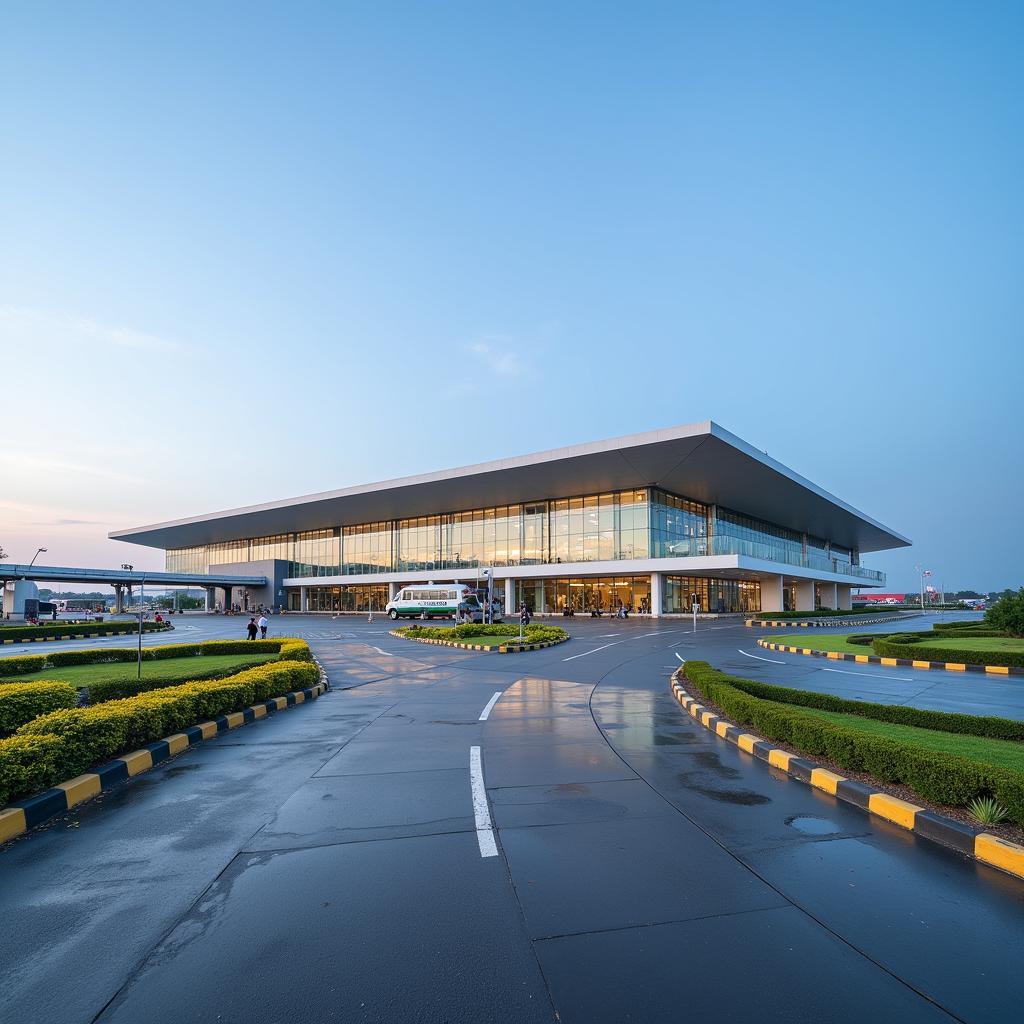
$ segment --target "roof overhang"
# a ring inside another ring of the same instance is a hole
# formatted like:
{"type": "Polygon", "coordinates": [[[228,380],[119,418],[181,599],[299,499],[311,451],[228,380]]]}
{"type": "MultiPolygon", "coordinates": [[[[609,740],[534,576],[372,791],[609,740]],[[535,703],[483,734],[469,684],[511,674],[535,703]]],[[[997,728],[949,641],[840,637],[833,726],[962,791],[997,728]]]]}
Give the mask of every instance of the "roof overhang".
{"type": "Polygon", "coordinates": [[[704,503],[713,503],[867,552],[910,545],[911,541],[828,493],[713,422],[705,422],[595,442],[469,466],[332,491],[110,533],[111,538],[164,549],[195,546],[231,540],[509,504],[653,485],[704,503]]]}

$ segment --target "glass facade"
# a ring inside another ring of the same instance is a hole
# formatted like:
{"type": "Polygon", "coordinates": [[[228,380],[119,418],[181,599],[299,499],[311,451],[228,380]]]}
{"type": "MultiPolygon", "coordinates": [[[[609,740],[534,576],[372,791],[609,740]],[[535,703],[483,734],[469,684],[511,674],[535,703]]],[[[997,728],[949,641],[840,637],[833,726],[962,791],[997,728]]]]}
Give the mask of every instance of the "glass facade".
{"type": "Polygon", "coordinates": [[[615,613],[621,606],[634,613],[650,612],[650,575],[639,576],[529,579],[516,581],[516,608],[525,601],[532,613],[559,613],[571,606],[577,614],[586,614],[598,609],[605,614],[615,613]]]}
{"type": "MultiPolygon", "coordinates": [[[[382,613],[388,599],[388,584],[355,584],[344,586],[309,586],[307,593],[307,607],[310,612],[367,612],[371,610],[382,613]]],[[[300,611],[300,593],[293,589],[289,594],[289,611],[300,611]]]]}
{"type": "Polygon", "coordinates": [[[700,611],[714,613],[760,611],[761,605],[760,583],[756,581],[665,575],[663,582],[663,611],[667,613],[683,613],[692,611],[691,595],[697,593],[700,611]]]}
{"type": "Polygon", "coordinates": [[[292,578],[461,569],[736,554],[884,582],[884,574],[861,568],[857,551],[737,512],[700,503],[653,487],[353,525],[166,551],[167,571],[205,573],[209,565],[241,563],[271,558],[289,561],[292,578]]]}

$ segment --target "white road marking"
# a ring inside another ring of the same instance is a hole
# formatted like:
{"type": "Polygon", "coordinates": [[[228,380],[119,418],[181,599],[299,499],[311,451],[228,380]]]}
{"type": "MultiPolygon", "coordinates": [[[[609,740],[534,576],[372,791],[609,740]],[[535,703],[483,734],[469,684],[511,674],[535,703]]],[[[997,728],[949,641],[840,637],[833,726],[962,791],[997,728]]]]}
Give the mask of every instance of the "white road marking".
{"type": "Polygon", "coordinates": [[[479,721],[486,721],[491,711],[496,703],[502,695],[504,691],[497,691],[488,702],[479,717],[479,721]]]}
{"type": "Polygon", "coordinates": [[[821,671],[834,672],[858,676],[863,679],[868,678],[875,679],[881,681],[888,679],[895,679],[905,681],[916,681],[914,677],[896,677],[888,676],[882,677],[867,673],[849,670],[843,670],[832,668],[822,668],[821,671]]]}
{"type": "Polygon", "coordinates": [[[685,659],[680,656],[678,652],[674,652],[676,657],[680,662],[685,664],[685,659]]]}
{"type": "Polygon", "coordinates": [[[370,645],[366,645],[371,647],[371,649],[383,655],[388,656],[392,656],[394,655],[390,652],[385,651],[377,647],[370,645]]]}
{"type": "Polygon", "coordinates": [[[617,631],[616,633],[604,634],[598,635],[597,639],[598,638],[607,638],[616,636],[620,635],[617,631]]]}
{"type": "Polygon", "coordinates": [[[481,858],[497,856],[498,852],[490,816],[483,776],[480,747],[473,745],[470,749],[470,780],[476,830],[481,858]]]}
{"type": "Polygon", "coordinates": [[[738,649],[740,653],[749,658],[751,658],[777,664],[787,664],[785,661],[770,659],[751,654],[738,649]]]}
{"type": "Polygon", "coordinates": [[[564,662],[576,659],[622,643],[627,642],[625,639],[621,641],[615,641],[609,644],[597,647],[585,652],[563,659],[564,662]]]}

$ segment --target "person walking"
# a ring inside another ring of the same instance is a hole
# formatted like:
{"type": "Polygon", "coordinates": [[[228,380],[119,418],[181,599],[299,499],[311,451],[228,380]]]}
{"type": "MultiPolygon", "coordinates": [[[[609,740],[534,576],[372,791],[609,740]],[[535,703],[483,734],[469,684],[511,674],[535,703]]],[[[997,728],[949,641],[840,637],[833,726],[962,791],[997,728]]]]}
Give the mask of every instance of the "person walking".
{"type": "Polygon", "coordinates": [[[251,617],[247,626],[248,638],[250,640],[255,640],[258,632],[258,626],[255,617],[251,617]]]}
{"type": "Polygon", "coordinates": [[[258,623],[261,639],[265,639],[267,635],[267,631],[269,626],[269,622],[265,613],[261,613],[258,623]]]}

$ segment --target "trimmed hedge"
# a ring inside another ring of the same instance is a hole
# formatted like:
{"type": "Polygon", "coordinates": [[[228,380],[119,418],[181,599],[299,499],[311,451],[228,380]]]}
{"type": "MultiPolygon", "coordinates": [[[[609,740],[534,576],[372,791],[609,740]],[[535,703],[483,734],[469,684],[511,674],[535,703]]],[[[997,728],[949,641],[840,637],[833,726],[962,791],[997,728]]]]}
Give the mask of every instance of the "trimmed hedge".
{"type": "MultiPolygon", "coordinates": [[[[106,635],[128,631],[138,632],[137,622],[123,620],[110,622],[73,624],[60,622],[30,626],[0,626],[0,640],[11,640],[34,639],[41,637],[57,637],[71,634],[89,637],[106,635]]],[[[143,633],[166,630],[174,628],[171,623],[143,622],[143,633]]]]}
{"type": "Polygon", "coordinates": [[[59,709],[75,707],[79,698],[76,689],[68,683],[55,681],[9,683],[0,685],[0,736],[9,734],[36,717],[59,709]]]}
{"type": "Polygon", "coordinates": [[[309,661],[282,661],[252,668],[220,680],[187,683],[89,707],[53,711],[22,726],[14,736],[0,740],[0,804],[81,774],[96,764],[190,726],[291,691],[315,686],[319,677],[317,666],[309,661]]]}
{"type": "Polygon", "coordinates": [[[190,682],[224,678],[256,666],[244,661],[203,671],[196,669],[184,670],[178,675],[156,679],[138,678],[106,680],[83,684],[80,689],[84,694],[88,705],[94,705],[117,699],[122,699],[156,689],[161,689],[190,682]]]}
{"type": "MultiPolygon", "coordinates": [[[[978,650],[969,648],[969,640],[963,647],[951,648],[931,647],[921,639],[929,634],[894,634],[875,639],[872,645],[875,654],[884,657],[891,657],[943,662],[989,665],[1024,667],[1024,652],[978,650]]],[[[944,633],[943,640],[949,635],[944,633]]]]}
{"type": "MultiPolygon", "coordinates": [[[[159,660],[209,654],[264,653],[287,654],[289,660],[311,660],[312,656],[306,643],[296,638],[277,638],[264,640],[224,640],[169,644],[142,649],[142,661],[159,660]]],[[[138,657],[138,648],[97,648],[73,651],[55,651],[44,656],[44,668],[88,664],[134,662],[138,657]]]]}
{"type": "Polygon", "coordinates": [[[888,606],[868,610],[862,609],[850,609],[842,610],[822,609],[810,611],[796,611],[756,612],[755,617],[759,619],[775,620],[780,619],[798,619],[818,617],[831,618],[842,618],[851,616],[880,615],[891,610],[888,606]]]}
{"type": "MultiPolygon", "coordinates": [[[[976,796],[993,796],[1006,807],[1011,821],[1024,825],[1024,774],[950,754],[923,750],[804,714],[796,707],[761,698],[735,684],[742,683],[745,687],[752,681],[736,679],[716,670],[705,662],[688,661],[684,669],[685,676],[711,700],[737,721],[751,726],[772,740],[789,744],[806,753],[826,757],[848,770],[865,772],[886,782],[905,784],[931,803],[965,807],[976,796]]],[[[866,704],[858,704],[858,713],[862,714],[866,704]]]]}
{"type": "MultiPolygon", "coordinates": [[[[520,628],[518,624],[497,624],[488,626],[484,624],[466,624],[454,627],[421,627],[416,625],[405,627],[401,630],[402,634],[412,637],[451,640],[469,640],[481,636],[505,636],[518,639],[520,628]]],[[[531,624],[523,628],[525,642],[534,643],[566,639],[569,634],[561,627],[538,624],[531,624]]]]}
{"type": "Polygon", "coordinates": [[[1024,741],[1024,722],[992,716],[975,716],[969,714],[935,711],[900,705],[887,705],[841,698],[830,694],[796,689],[729,676],[729,684],[753,696],[779,703],[843,713],[851,713],[866,718],[938,731],[1018,742],[1024,741]]]}
{"type": "Polygon", "coordinates": [[[33,673],[43,670],[47,664],[47,655],[22,655],[8,658],[0,658],[0,678],[33,673]]]}

